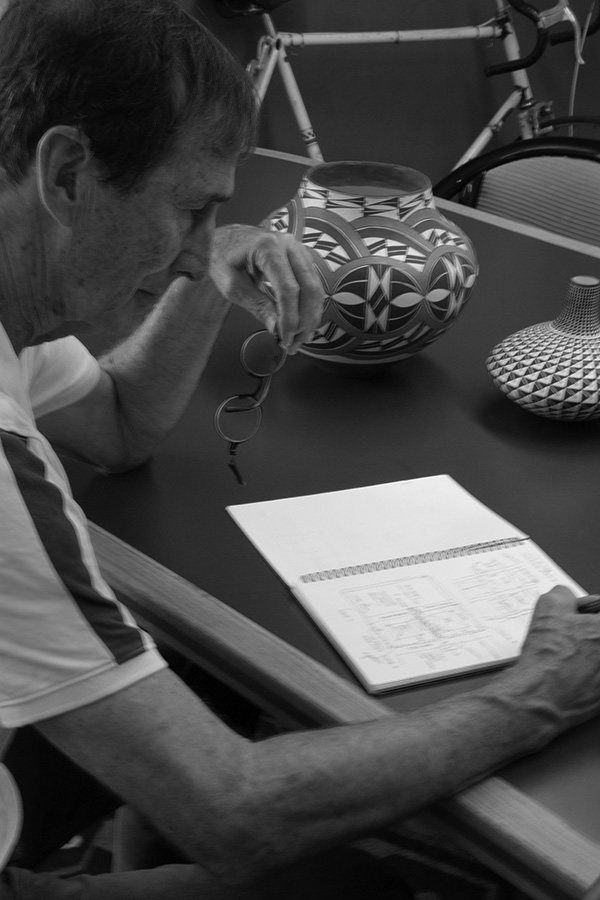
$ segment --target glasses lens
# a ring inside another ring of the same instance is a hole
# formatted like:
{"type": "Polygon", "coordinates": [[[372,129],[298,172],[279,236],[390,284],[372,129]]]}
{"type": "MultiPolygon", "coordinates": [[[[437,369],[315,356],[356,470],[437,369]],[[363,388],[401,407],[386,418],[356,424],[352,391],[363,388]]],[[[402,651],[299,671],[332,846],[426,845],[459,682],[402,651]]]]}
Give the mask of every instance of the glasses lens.
{"type": "Polygon", "coordinates": [[[262,408],[256,405],[255,399],[251,396],[236,396],[224,401],[218,408],[215,414],[215,426],[217,431],[222,438],[231,443],[242,443],[252,438],[258,430],[262,419],[262,408]]]}
{"type": "Polygon", "coordinates": [[[270,375],[279,369],[285,360],[287,354],[279,343],[277,338],[266,331],[259,331],[249,336],[242,346],[241,353],[242,363],[250,374],[259,377],[270,375]]]}

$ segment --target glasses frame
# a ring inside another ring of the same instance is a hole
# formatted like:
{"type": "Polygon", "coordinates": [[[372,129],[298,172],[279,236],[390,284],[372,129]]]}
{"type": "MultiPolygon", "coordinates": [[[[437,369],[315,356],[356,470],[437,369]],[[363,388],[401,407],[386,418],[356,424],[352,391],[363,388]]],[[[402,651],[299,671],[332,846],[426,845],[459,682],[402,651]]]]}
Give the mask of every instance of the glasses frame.
{"type": "Polygon", "coordinates": [[[278,337],[265,329],[251,333],[244,341],[240,349],[240,362],[246,373],[259,381],[255,391],[236,394],[229,397],[220,403],[214,414],[214,426],[217,433],[228,445],[229,460],[228,465],[233,472],[239,484],[246,485],[237,464],[237,448],[242,444],[252,439],[258,431],[262,422],[263,412],[262,405],[268,394],[273,374],[280,370],[287,358],[287,352],[279,343],[278,337]],[[274,358],[271,369],[265,373],[257,372],[251,365],[247,357],[249,345],[255,340],[257,335],[269,335],[273,340],[279,351],[278,358],[274,358]],[[222,417],[227,414],[246,413],[252,411],[256,412],[256,421],[245,438],[233,440],[223,427],[222,417]],[[234,408],[228,409],[228,405],[234,408]]]}

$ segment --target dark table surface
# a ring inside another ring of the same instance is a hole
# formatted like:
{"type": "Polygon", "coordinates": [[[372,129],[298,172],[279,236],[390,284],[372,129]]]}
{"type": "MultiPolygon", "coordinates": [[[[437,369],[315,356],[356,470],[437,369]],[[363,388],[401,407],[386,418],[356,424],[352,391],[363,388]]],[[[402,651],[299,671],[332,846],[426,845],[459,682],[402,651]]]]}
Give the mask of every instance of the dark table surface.
{"type": "MultiPolygon", "coordinates": [[[[535,416],[510,403],[492,383],[483,361],[495,343],[525,325],[553,318],[561,308],[568,279],[575,274],[600,275],[600,250],[560,240],[545,241],[528,229],[502,228],[492,218],[440,203],[440,208],[469,234],[479,255],[480,275],[470,301],[455,326],[429,349],[378,374],[358,378],[323,369],[302,354],[290,358],[273,380],[259,434],[238,452],[247,484],[239,486],[227,466],[227,447],[213,429],[213,412],[221,400],[252,385],[237,357],[244,337],[259,326],[246,314],[235,309],[227,320],[201,384],[185,416],[151,463],[129,474],[108,477],[82,464],[66,463],[74,493],[89,518],[352,682],[351,672],[226,512],[227,505],[446,473],[497,512],[525,531],[587,591],[600,590],[600,563],[597,545],[600,528],[600,421],[562,423],[535,416]]],[[[501,776],[557,814],[580,833],[600,846],[600,720],[565,735],[543,753],[513,764],[501,776]]],[[[237,197],[222,210],[221,221],[255,222],[293,195],[303,169],[301,162],[259,154],[240,168],[237,197]]],[[[483,683],[494,676],[483,674],[392,692],[381,699],[395,710],[410,709],[483,683]]]]}

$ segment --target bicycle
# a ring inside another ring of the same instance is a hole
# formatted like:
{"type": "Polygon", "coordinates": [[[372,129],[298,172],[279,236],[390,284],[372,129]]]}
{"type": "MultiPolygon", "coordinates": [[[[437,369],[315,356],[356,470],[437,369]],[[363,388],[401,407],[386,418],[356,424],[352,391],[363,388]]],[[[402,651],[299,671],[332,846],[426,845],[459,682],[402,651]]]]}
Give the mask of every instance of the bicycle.
{"type": "Polygon", "coordinates": [[[247,65],[247,71],[256,91],[259,102],[263,102],[275,70],[279,72],[308,156],[317,161],[325,160],[292,67],[288,49],[328,45],[373,44],[454,40],[501,41],[505,57],[504,62],[485,68],[486,76],[510,74],[513,84],[511,92],[455,164],[454,169],[481,154],[495,136],[499,134],[510,115],[516,112],[520,140],[543,137],[566,127],[572,135],[574,127],[584,125],[600,128],[600,117],[570,115],[557,118],[552,116],[552,102],[535,100],[526,70],[540,59],[549,44],[573,40],[576,65],[574,83],[579,66],[583,63],[582,50],[585,39],[600,29],[600,0],[592,0],[583,28],[569,6],[569,0],[558,0],[555,6],[541,11],[525,0],[495,0],[497,14],[479,25],[451,28],[361,32],[282,32],[277,29],[272,18],[272,10],[291,0],[215,0],[219,12],[226,17],[250,15],[261,15],[265,33],[258,41],[256,57],[247,65]],[[522,15],[536,27],[536,37],[532,49],[523,56],[513,22],[515,12],[522,15]],[[556,26],[567,23],[567,30],[553,31],[556,26]]]}

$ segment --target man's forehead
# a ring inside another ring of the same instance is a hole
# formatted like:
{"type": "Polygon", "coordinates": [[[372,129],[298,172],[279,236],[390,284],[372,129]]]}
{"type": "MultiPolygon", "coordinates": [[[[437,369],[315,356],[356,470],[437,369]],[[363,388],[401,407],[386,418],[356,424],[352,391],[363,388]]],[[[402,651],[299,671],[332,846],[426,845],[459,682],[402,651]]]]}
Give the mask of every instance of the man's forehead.
{"type": "Polygon", "coordinates": [[[175,195],[179,199],[185,200],[191,194],[223,196],[224,200],[231,195],[237,160],[225,158],[208,149],[196,131],[188,131],[187,130],[178,141],[166,165],[175,195]]]}
{"type": "Polygon", "coordinates": [[[179,176],[173,180],[173,191],[175,199],[184,202],[206,202],[207,200],[222,201],[229,199],[233,191],[235,170],[235,161],[225,161],[217,158],[213,161],[209,160],[200,166],[193,165],[185,170],[179,170],[179,176]]]}

